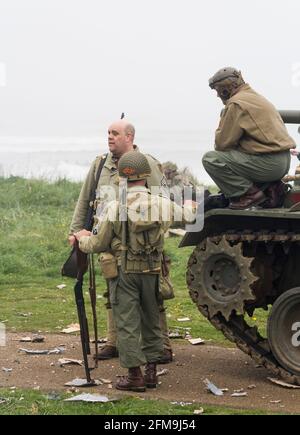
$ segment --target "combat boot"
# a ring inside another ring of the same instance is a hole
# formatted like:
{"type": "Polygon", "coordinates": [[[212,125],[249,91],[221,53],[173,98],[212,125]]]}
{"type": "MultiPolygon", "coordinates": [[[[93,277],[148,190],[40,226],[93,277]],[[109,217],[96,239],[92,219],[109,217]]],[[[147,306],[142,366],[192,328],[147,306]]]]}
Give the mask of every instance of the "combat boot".
{"type": "Polygon", "coordinates": [[[119,356],[117,348],[113,346],[106,345],[99,351],[97,355],[94,356],[94,359],[99,360],[107,360],[115,358],[119,358],[117,357],[119,356]]]}
{"type": "Polygon", "coordinates": [[[266,201],[267,199],[264,193],[255,186],[252,186],[240,199],[236,201],[232,200],[229,206],[230,209],[235,210],[245,210],[250,208],[256,206],[260,205],[266,201]]]}
{"type": "Polygon", "coordinates": [[[157,369],[157,364],[155,363],[147,363],[145,367],[145,381],[146,387],[152,389],[156,388],[158,384],[157,369]]]}
{"type": "Polygon", "coordinates": [[[171,363],[173,360],[173,355],[172,350],[166,349],[164,349],[163,354],[157,363],[157,364],[162,365],[171,363]]]}
{"type": "Polygon", "coordinates": [[[135,368],[132,368],[128,369],[128,376],[120,378],[116,386],[117,389],[123,391],[144,392],[146,391],[146,389],[144,377],[139,366],[135,368]]]}

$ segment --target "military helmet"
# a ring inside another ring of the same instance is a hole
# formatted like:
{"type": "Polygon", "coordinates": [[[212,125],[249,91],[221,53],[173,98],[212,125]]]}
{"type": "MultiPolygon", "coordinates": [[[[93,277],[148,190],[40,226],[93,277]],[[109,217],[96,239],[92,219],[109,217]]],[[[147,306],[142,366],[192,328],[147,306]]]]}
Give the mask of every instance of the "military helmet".
{"type": "Polygon", "coordinates": [[[121,177],[126,178],[130,181],[135,181],[147,179],[151,174],[151,169],[148,161],[145,155],[137,151],[132,151],[123,155],[120,160],[118,165],[119,175],[121,177]]]}
{"type": "Polygon", "coordinates": [[[226,86],[228,85],[229,86],[234,84],[237,86],[244,84],[244,81],[242,76],[241,71],[231,67],[225,67],[218,71],[213,77],[209,79],[209,86],[213,89],[215,89],[216,85],[226,86]]]}

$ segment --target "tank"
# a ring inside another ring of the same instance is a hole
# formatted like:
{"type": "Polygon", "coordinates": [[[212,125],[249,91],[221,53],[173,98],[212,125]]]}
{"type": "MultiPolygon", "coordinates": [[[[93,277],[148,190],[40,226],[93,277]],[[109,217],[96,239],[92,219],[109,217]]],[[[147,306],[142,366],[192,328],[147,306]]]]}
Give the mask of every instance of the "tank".
{"type": "MultiPolygon", "coordinates": [[[[271,209],[254,209],[243,211],[233,211],[227,208],[210,210],[205,213],[204,228],[200,233],[187,233],[180,246],[194,246],[195,249],[189,260],[187,272],[187,283],[190,295],[202,315],[206,317],[215,328],[220,331],[241,350],[254,359],[257,364],[266,368],[274,375],[292,384],[300,385],[300,190],[297,184],[297,177],[290,177],[288,181],[295,181],[295,185],[288,188],[283,208],[271,209]],[[268,319],[266,331],[260,332],[251,319],[258,308],[268,312],[268,319]]],[[[300,123],[300,111],[281,111],[281,115],[286,123],[300,123]]]]}

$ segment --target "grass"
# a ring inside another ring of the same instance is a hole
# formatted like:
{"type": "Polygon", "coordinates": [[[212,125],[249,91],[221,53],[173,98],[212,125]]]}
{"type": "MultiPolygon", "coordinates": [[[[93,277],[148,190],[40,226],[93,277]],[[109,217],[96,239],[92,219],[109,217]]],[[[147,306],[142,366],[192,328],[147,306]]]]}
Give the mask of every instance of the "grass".
{"type": "MultiPolygon", "coordinates": [[[[57,332],[72,323],[78,323],[73,293],[74,280],[63,279],[60,275],[61,266],[68,256],[70,249],[67,243],[68,229],[81,185],[62,180],[52,184],[45,181],[16,178],[4,179],[0,177],[0,249],[1,253],[0,272],[0,322],[5,322],[8,331],[29,332],[57,332]],[[67,286],[60,291],[56,286],[63,283],[67,286]]],[[[231,344],[202,317],[189,297],[185,280],[186,266],[193,248],[178,249],[179,239],[171,239],[166,241],[166,249],[172,260],[172,277],[176,292],[176,299],[167,302],[169,328],[189,327],[194,338],[200,337],[219,345],[227,346],[231,344]],[[176,320],[180,317],[189,317],[191,322],[180,324],[176,320]]],[[[9,398],[8,404],[0,406],[0,413],[72,413],[75,409],[75,405],[47,400],[37,392],[18,392],[14,393],[0,390],[0,395],[9,398]]],[[[190,412],[190,409],[184,409],[159,402],[152,402],[126,399],[120,403],[112,405],[76,405],[76,413],[102,413],[137,414],[148,413],[164,415],[190,412]]],[[[99,335],[105,336],[106,315],[105,300],[101,296],[105,290],[105,283],[98,271],[97,275],[98,295],[99,335]]],[[[259,311],[252,323],[256,323],[261,330],[265,330],[266,314],[259,311]]],[[[234,413],[239,412],[223,409],[207,408],[207,413],[234,413]]],[[[87,301],[88,318],[91,318],[90,306],[87,301]]]]}
{"type": "Polygon", "coordinates": [[[173,405],[168,402],[159,400],[147,400],[136,398],[128,398],[121,401],[104,404],[72,403],[67,403],[62,400],[70,396],[67,395],[57,395],[53,393],[49,395],[34,391],[22,390],[17,390],[13,391],[0,389],[0,403],[2,399],[6,399],[6,403],[0,404],[0,411],[0,415],[89,415],[118,415],[122,416],[145,415],[172,416],[170,415],[194,415],[194,411],[203,407],[205,415],[262,415],[267,413],[259,410],[251,410],[236,409],[224,407],[208,406],[196,404],[188,405],[173,405]]]}
{"type": "MultiPolygon", "coordinates": [[[[25,180],[18,177],[8,179],[0,179],[0,249],[2,253],[0,267],[0,294],[1,302],[0,321],[5,322],[9,331],[46,332],[56,332],[77,321],[73,292],[74,280],[64,279],[59,275],[61,267],[69,253],[70,249],[67,243],[68,229],[81,185],[62,180],[52,184],[39,180],[25,180]],[[58,290],[56,286],[63,283],[67,286],[64,290],[58,290]]],[[[188,317],[192,320],[183,326],[190,327],[193,336],[213,340],[216,344],[229,345],[223,336],[218,332],[201,316],[189,297],[185,281],[186,265],[193,248],[178,249],[179,239],[167,239],[166,248],[172,259],[172,277],[176,291],[176,298],[166,303],[170,328],[178,327],[177,317],[188,317]]],[[[105,300],[99,299],[99,334],[105,336],[105,300]]],[[[97,279],[99,297],[105,290],[105,283],[99,273],[97,279]]],[[[258,325],[264,328],[266,314],[257,313],[258,325]]]]}

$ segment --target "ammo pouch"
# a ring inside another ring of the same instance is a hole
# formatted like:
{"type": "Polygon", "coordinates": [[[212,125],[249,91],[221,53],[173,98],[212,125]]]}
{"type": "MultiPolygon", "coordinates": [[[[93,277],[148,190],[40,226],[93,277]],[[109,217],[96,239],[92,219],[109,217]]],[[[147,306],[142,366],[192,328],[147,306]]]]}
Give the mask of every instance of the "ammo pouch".
{"type": "Polygon", "coordinates": [[[170,271],[171,259],[165,255],[163,251],[162,258],[162,263],[161,272],[159,280],[159,291],[160,295],[163,300],[169,300],[174,298],[175,296],[174,291],[174,287],[171,281],[170,276],[170,271]]]}
{"type": "Polygon", "coordinates": [[[159,292],[161,296],[162,300],[167,300],[174,299],[175,297],[173,284],[172,283],[169,276],[164,277],[161,273],[160,275],[159,284],[159,292]]]}
{"type": "Polygon", "coordinates": [[[110,253],[101,253],[99,257],[99,261],[103,276],[106,279],[113,279],[117,277],[118,275],[118,269],[117,260],[115,256],[110,253]]]}

